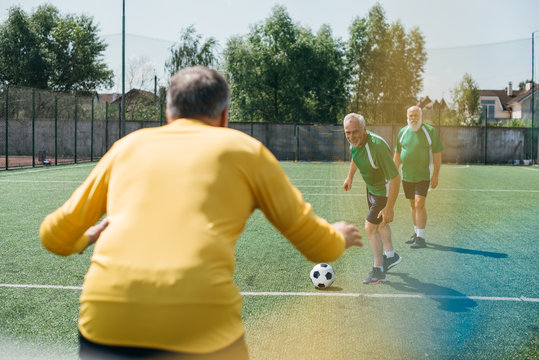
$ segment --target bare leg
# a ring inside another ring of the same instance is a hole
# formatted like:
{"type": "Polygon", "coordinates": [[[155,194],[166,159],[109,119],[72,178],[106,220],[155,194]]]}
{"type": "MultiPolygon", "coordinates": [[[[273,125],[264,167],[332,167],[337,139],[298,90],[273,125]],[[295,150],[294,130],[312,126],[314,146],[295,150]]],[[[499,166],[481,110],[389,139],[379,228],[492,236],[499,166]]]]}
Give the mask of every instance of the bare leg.
{"type": "Polygon", "coordinates": [[[383,244],[382,237],[379,231],[379,225],[368,222],[370,221],[365,221],[365,230],[367,235],[369,239],[369,242],[374,259],[374,266],[383,267],[383,244]]]}
{"type": "Polygon", "coordinates": [[[425,229],[427,222],[427,214],[425,206],[426,199],[424,196],[416,195],[414,200],[415,204],[415,220],[414,224],[416,225],[418,229],[425,229]]]}
{"type": "Polygon", "coordinates": [[[392,236],[390,225],[383,222],[382,223],[378,225],[378,231],[380,235],[382,243],[383,243],[383,249],[388,252],[393,250],[392,241],[392,236]]]}

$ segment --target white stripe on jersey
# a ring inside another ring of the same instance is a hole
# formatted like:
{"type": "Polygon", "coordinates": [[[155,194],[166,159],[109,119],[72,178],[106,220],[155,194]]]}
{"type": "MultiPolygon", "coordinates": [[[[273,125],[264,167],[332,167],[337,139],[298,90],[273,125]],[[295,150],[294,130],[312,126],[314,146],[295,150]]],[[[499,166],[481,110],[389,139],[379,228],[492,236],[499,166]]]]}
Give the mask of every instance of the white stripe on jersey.
{"type": "Polygon", "coordinates": [[[432,141],[430,136],[428,133],[427,129],[422,124],[422,128],[426,136],[427,140],[429,144],[429,179],[432,178],[433,172],[433,166],[434,168],[433,160],[432,145],[432,141]]]}
{"type": "Polygon", "coordinates": [[[369,146],[368,141],[365,145],[365,147],[367,151],[368,158],[371,164],[371,165],[374,169],[378,169],[378,168],[374,163],[369,146]]]}
{"type": "Polygon", "coordinates": [[[388,144],[385,139],[380,136],[373,133],[368,133],[371,135],[377,138],[382,140],[391,151],[389,144],[388,146],[388,144]]]}
{"type": "Polygon", "coordinates": [[[410,128],[407,124],[406,128],[401,137],[399,140],[399,142],[402,146],[402,141],[406,133],[409,129],[410,128]]]}

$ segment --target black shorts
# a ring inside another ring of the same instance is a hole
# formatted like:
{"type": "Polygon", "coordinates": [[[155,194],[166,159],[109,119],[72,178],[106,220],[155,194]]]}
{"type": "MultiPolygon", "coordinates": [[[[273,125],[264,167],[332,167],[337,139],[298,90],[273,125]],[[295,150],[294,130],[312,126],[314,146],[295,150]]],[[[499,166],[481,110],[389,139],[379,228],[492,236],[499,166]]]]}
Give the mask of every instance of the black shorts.
{"type": "Polygon", "coordinates": [[[112,346],[97,344],[83,337],[79,331],[79,358],[82,360],[96,360],[100,359],[107,360],[134,359],[154,359],[159,357],[174,358],[174,354],[178,356],[181,354],[158,349],[123,346],[112,346]]]}
{"type": "Polygon", "coordinates": [[[387,201],[387,197],[374,195],[370,193],[367,188],[367,200],[369,208],[369,211],[366,218],[367,221],[373,224],[379,224],[383,221],[383,217],[378,218],[379,213],[386,205],[387,201]]]}
{"type": "Polygon", "coordinates": [[[402,183],[406,199],[414,199],[416,194],[417,195],[418,195],[426,197],[427,195],[430,184],[430,181],[411,182],[407,182],[403,180],[402,183]]]}

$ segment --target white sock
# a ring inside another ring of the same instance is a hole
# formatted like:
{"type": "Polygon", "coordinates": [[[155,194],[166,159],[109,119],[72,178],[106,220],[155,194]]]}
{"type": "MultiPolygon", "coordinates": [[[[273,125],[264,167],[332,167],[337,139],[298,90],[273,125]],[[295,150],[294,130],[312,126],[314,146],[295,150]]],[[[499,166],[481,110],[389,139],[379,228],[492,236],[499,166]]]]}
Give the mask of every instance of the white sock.
{"type": "Polygon", "coordinates": [[[384,253],[388,259],[389,258],[390,258],[394,256],[395,254],[394,250],[390,251],[385,251],[384,253]]]}
{"type": "Polygon", "coordinates": [[[383,272],[383,266],[373,266],[373,268],[377,268],[381,271],[383,272]]]}
{"type": "Polygon", "coordinates": [[[417,234],[418,228],[416,228],[418,227],[414,225],[414,231],[417,236],[417,234]]]}
{"type": "Polygon", "coordinates": [[[417,236],[423,238],[424,240],[425,236],[425,229],[417,229],[417,233],[416,231],[417,236]]]}

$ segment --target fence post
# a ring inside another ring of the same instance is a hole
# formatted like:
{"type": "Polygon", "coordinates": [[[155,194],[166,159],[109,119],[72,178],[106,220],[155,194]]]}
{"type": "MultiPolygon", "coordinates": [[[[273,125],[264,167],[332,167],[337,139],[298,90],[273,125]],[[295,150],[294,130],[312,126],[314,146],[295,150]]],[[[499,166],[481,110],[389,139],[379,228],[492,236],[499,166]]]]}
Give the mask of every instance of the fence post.
{"type": "Polygon", "coordinates": [[[94,136],[94,98],[92,98],[91,105],[91,134],[90,155],[90,161],[94,161],[94,136]]]}
{"type": "Polygon", "coordinates": [[[74,125],[74,162],[76,165],[77,161],[77,116],[78,104],[78,100],[77,95],[75,95],[74,100],[74,125]]]}
{"type": "Polygon", "coordinates": [[[105,104],[105,153],[108,149],[108,107],[109,103],[107,101],[105,104]]]}
{"type": "Polygon", "coordinates": [[[9,111],[8,107],[9,103],[9,94],[8,96],[9,90],[9,85],[10,84],[6,85],[5,100],[5,170],[8,170],[8,125],[9,111]]]}
{"type": "Polygon", "coordinates": [[[295,126],[296,143],[296,148],[295,161],[299,161],[300,157],[300,147],[299,132],[299,128],[297,123],[293,125],[295,126]]]}
{"type": "Polygon", "coordinates": [[[160,99],[159,106],[160,106],[159,119],[160,127],[163,123],[163,103],[162,99],[160,99]]]}
{"type": "Polygon", "coordinates": [[[32,167],[35,167],[35,90],[36,89],[32,88],[32,167]]]}
{"type": "Polygon", "coordinates": [[[55,102],[54,111],[54,147],[55,161],[55,165],[58,165],[58,114],[58,95],[56,92],[54,95],[54,104],[55,102]]]}
{"type": "MultiPolygon", "coordinates": [[[[119,109],[118,117],[119,123],[119,127],[118,132],[119,130],[118,138],[119,140],[122,136],[122,106],[120,106],[119,109]]],[[[125,131],[125,127],[124,125],[124,129],[125,131]]],[[[125,113],[124,114],[125,116],[125,113]]]]}
{"type": "Polygon", "coordinates": [[[484,139],[484,163],[486,166],[487,162],[487,153],[488,149],[487,140],[487,136],[488,130],[487,132],[488,123],[488,119],[487,114],[488,116],[487,108],[486,106],[484,110],[485,114],[485,120],[484,139]]]}

